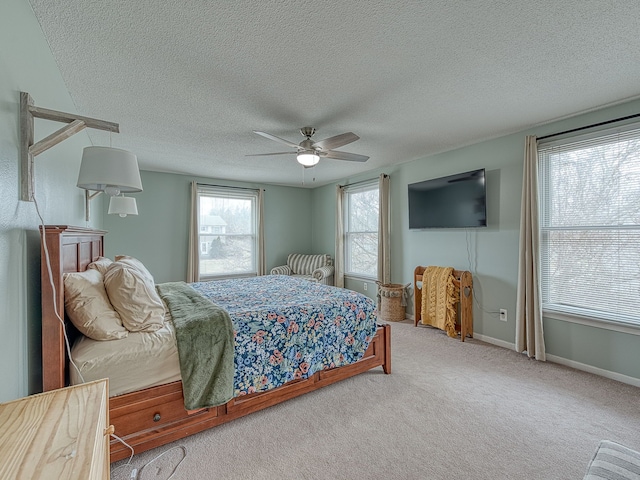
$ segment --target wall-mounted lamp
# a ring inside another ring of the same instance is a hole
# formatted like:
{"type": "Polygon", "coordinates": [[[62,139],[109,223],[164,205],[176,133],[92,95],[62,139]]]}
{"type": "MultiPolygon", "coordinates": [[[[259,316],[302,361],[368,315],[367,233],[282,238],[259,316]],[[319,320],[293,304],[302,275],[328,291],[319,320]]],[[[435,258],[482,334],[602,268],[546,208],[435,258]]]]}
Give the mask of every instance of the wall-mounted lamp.
{"type": "Polygon", "coordinates": [[[111,197],[109,205],[108,214],[116,214],[121,217],[125,217],[128,215],[138,215],[137,205],[135,198],[131,197],[125,197],[124,194],[120,196],[115,196],[111,197]]]}
{"type": "MultiPolygon", "coordinates": [[[[118,124],[62,112],[36,107],[30,95],[25,92],[20,92],[21,150],[21,200],[26,201],[33,201],[35,191],[34,182],[34,157],[86,128],[98,129],[118,133],[120,128],[118,124]],[[38,142],[34,143],[34,117],[69,124],[38,142]]],[[[142,186],[136,156],[124,150],[107,147],[86,147],[84,151],[77,186],[85,190],[86,219],[89,220],[89,201],[103,191],[113,197],[125,192],[141,192],[142,186]],[[90,194],[91,189],[94,193],[90,194]]],[[[132,214],[130,207],[126,214],[132,214]]]]}
{"type": "MultiPolygon", "coordinates": [[[[132,153],[125,150],[107,147],[84,147],[78,179],[77,187],[85,189],[85,200],[86,220],[89,221],[90,215],[90,200],[103,192],[111,197],[109,214],[111,212],[111,201],[122,193],[142,192],[142,185],[136,156],[132,153]]],[[[133,202],[135,209],[135,198],[126,197],[133,202]]],[[[123,216],[134,213],[128,212],[123,216]]]]}
{"type": "Polygon", "coordinates": [[[126,150],[108,147],[93,146],[84,148],[77,184],[79,188],[96,191],[103,191],[111,196],[116,196],[122,193],[142,192],[142,185],[136,155],[126,150]]]}

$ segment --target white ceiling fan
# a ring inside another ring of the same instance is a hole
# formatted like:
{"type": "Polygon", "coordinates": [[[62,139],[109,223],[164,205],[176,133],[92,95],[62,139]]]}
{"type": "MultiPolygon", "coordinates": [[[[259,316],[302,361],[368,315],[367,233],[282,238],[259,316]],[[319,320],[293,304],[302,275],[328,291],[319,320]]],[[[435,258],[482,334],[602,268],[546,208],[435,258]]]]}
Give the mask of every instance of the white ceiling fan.
{"type": "Polygon", "coordinates": [[[321,157],[339,160],[362,162],[366,162],[369,157],[362,155],[332,150],[358,140],[360,137],[353,133],[349,132],[338,135],[319,141],[315,141],[311,138],[316,131],[314,127],[304,127],[299,130],[306,139],[297,144],[268,133],[259,131],[254,131],[254,133],[296,149],[293,151],[246,155],[249,156],[262,156],[292,154],[296,154],[298,162],[306,167],[311,167],[317,164],[321,157]]]}

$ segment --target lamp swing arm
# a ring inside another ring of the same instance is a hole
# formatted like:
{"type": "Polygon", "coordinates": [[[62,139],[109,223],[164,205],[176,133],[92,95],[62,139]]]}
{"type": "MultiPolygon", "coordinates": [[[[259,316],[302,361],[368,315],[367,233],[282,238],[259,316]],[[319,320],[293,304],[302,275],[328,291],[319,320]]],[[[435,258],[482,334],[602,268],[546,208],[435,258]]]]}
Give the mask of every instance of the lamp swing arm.
{"type": "Polygon", "coordinates": [[[21,145],[20,157],[21,163],[21,201],[32,201],[35,192],[34,173],[34,158],[54,146],[86,128],[90,128],[119,133],[119,125],[115,123],[37,107],[29,93],[20,91],[20,111],[21,145]],[[68,124],[35,144],[34,144],[34,117],[64,123],[68,124]]]}
{"type": "Polygon", "coordinates": [[[85,190],[85,219],[88,223],[90,220],[90,201],[97,196],[103,192],[101,191],[96,191],[92,193],[91,194],[89,190],[85,190]]]}

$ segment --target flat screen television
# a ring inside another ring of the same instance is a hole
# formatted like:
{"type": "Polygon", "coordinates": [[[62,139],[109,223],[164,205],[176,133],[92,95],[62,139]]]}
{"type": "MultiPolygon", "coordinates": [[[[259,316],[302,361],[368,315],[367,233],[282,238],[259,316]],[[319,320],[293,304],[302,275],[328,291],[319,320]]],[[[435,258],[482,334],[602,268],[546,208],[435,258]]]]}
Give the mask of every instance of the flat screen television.
{"type": "Polygon", "coordinates": [[[486,213],[486,196],[485,173],[484,168],[472,171],[424,181],[408,185],[409,229],[483,227],[487,226],[486,213]]]}

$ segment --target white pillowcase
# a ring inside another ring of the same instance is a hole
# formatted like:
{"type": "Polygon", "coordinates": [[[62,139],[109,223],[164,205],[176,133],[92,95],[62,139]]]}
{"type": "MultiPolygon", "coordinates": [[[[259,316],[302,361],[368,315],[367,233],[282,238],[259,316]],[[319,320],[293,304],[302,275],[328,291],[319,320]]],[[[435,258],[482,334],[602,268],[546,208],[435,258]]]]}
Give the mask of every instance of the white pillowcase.
{"type": "Polygon", "coordinates": [[[110,301],[114,308],[119,314],[126,329],[132,332],[151,332],[162,328],[164,320],[164,305],[155,288],[153,278],[141,262],[132,257],[119,257],[107,269],[104,279],[104,285],[110,301]]]}
{"type": "Polygon", "coordinates": [[[151,273],[147,269],[142,262],[135,258],[130,256],[124,255],[115,255],[115,261],[119,262],[137,270],[149,281],[155,284],[154,279],[151,273]]]}
{"type": "Polygon", "coordinates": [[[111,340],[125,338],[129,333],[123,326],[120,316],[114,309],[108,298],[103,281],[103,275],[97,269],[90,269],[83,272],[65,273],[63,277],[64,287],[65,308],[67,315],[76,328],[84,335],[95,340],[111,340]]]}
{"type": "Polygon", "coordinates": [[[97,270],[104,276],[106,273],[106,271],[110,264],[113,263],[109,258],[105,257],[99,257],[87,266],[88,269],[93,269],[97,270]]]}

